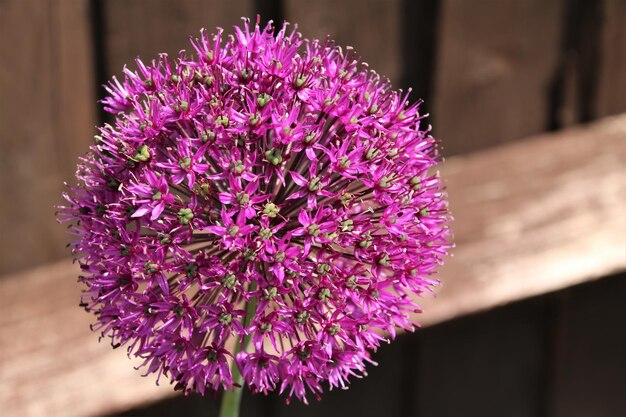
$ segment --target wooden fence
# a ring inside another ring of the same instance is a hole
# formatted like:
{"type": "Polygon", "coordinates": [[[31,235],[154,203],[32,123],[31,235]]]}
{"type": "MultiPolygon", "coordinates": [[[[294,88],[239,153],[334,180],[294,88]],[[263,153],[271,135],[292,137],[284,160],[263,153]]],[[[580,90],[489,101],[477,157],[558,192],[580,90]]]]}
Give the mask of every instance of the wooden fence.
{"type": "Polygon", "coordinates": [[[243,16],[292,21],[306,37],[332,37],[340,44],[353,45],[365,61],[400,87],[414,87],[413,97],[423,97],[431,114],[434,133],[443,140],[446,155],[461,154],[626,110],[626,3],[622,0],[418,0],[277,0],[0,0],[0,110],[0,137],[3,143],[0,158],[0,194],[7,203],[0,205],[0,275],[66,257],[64,230],[51,221],[64,181],[71,180],[76,157],[86,149],[104,116],[96,102],[103,94],[102,84],[139,56],[147,60],[164,51],[173,54],[188,46],[187,38],[203,27],[211,29],[218,25],[228,29],[243,16]]]}
{"type": "MultiPolygon", "coordinates": [[[[0,277],[0,415],[98,415],[117,412],[163,398],[166,392],[132,384],[134,374],[116,373],[119,356],[106,356],[85,328],[88,319],[68,309],[74,297],[73,270],[66,262],[66,232],[54,220],[54,204],[59,203],[64,181],[71,181],[76,159],[94,139],[95,127],[107,119],[97,103],[105,90],[100,86],[138,56],[149,60],[161,51],[176,55],[201,28],[230,27],[243,16],[296,23],[305,37],[333,37],[340,44],[353,46],[368,64],[403,88],[413,87],[413,98],[425,98],[436,136],[443,140],[453,209],[457,218],[458,252],[445,275],[450,282],[425,322],[430,325],[626,270],[624,162],[626,123],[624,115],[582,128],[573,127],[626,111],[626,0],[0,0],[0,277]],[[92,360],[88,365],[75,362],[82,351],[92,360]],[[54,320],[65,322],[59,333],[50,331],[54,320]],[[100,377],[103,384],[121,384],[110,392],[97,384],[100,377]],[[553,210],[545,217],[541,207],[553,210]]],[[[626,416],[626,407],[620,396],[626,389],[625,341],[614,329],[624,328],[625,275],[615,277],[550,295],[502,310],[433,327],[382,350],[378,357],[383,366],[373,369],[366,382],[357,382],[349,393],[336,392],[316,406],[285,408],[278,400],[247,397],[243,408],[247,416],[327,415],[454,416],[464,410],[466,416],[626,416]]],[[[124,415],[178,415],[186,407],[190,415],[212,415],[215,400],[194,398],[131,411],[124,415]]]]}

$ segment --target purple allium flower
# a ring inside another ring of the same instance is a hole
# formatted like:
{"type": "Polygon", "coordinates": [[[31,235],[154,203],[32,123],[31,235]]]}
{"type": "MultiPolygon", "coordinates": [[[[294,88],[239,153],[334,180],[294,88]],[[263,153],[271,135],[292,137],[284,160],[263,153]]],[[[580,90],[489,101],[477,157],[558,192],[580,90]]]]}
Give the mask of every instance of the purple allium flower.
{"type": "Polygon", "coordinates": [[[102,127],[96,143],[77,167],[78,184],[64,196],[68,204],[59,210],[59,220],[71,222],[76,241],[71,246],[84,274],[79,278],[86,286],[82,304],[98,318],[94,327],[110,338],[114,346],[127,345],[129,353],[143,358],[146,371],[171,379],[184,392],[229,389],[240,384],[233,372],[235,365],[253,392],[281,391],[305,401],[307,391],[319,396],[324,386],[345,388],[350,376],[362,377],[371,353],[397,329],[414,330],[411,314],[420,311],[414,296],[429,292],[438,282],[431,277],[449,249],[448,211],[440,179],[431,171],[438,161],[437,143],[421,125],[424,121],[417,104],[409,105],[407,96],[391,89],[390,83],[329,41],[305,40],[295,30],[249,27],[247,21],[225,40],[222,31],[191,40],[197,56],[181,55],[172,63],[163,54],[149,65],[137,61],[138,71],[124,70],[124,82],[112,79],[104,108],[115,116],[115,124],[102,127]]]}

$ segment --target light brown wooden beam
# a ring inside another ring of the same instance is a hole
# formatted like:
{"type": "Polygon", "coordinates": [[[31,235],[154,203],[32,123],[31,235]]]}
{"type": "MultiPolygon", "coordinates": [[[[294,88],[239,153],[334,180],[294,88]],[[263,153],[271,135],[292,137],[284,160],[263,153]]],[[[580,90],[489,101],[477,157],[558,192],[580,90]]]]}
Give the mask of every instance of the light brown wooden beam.
{"type": "MultiPolygon", "coordinates": [[[[425,312],[418,319],[426,326],[521,299],[626,270],[626,115],[622,115],[586,127],[533,138],[511,145],[448,160],[441,171],[448,185],[457,243],[454,255],[438,276],[444,282],[435,300],[423,300],[425,312]]],[[[0,279],[0,408],[2,415],[27,417],[44,415],[50,417],[92,416],[113,413],[172,395],[170,385],[155,387],[153,376],[142,379],[121,350],[113,351],[107,343],[98,343],[96,334],[89,331],[90,316],[78,307],[80,286],[76,283],[77,268],[67,261],[0,279]]]]}
{"type": "Polygon", "coordinates": [[[570,129],[556,134],[546,134],[504,146],[461,157],[450,158],[442,170],[442,176],[446,179],[457,247],[452,251],[453,256],[442,269],[439,277],[444,283],[437,293],[436,299],[425,300],[421,303],[425,312],[419,319],[426,326],[514,301],[541,294],[626,270],[626,114],[596,123],[587,127],[570,129]]]}

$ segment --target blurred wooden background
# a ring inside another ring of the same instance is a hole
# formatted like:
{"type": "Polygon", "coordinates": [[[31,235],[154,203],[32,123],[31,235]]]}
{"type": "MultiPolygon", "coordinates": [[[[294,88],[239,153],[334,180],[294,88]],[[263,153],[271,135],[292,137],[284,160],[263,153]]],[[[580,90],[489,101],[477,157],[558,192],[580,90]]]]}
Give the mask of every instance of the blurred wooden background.
{"type": "MultiPolygon", "coordinates": [[[[353,45],[366,62],[401,88],[413,87],[412,98],[425,98],[435,135],[443,141],[445,156],[466,155],[531,136],[589,122],[626,111],[626,1],[620,0],[67,0],[0,0],[0,276],[8,276],[67,257],[65,230],[54,222],[54,205],[59,203],[64,181],[71,181],[77,156],[84,152],[106,117],[97,102],[103,94],[102,84],[139,56],[148,61],[161,51],[175,55],[201,27],[230,29],[243,16],[296,23],[305,37],[331,37],[342,45],[353,45]]],[[[383,349],[378,358],[383,366],[372,370],[372,376],[346,393],[334,393],[317,406],[284,408],[277,400],[248,398],[244,411],[249,416],[323,415],[456,416],[463,410],[465,416],[626,416],[624,356],[615,346],[626,347],[616,333],[623,333],[625,278],[621,275],[485,314],[434,327],[383,349]]],[[[215,399],[175,400],[123,415],[177,415],[183,406],[190,416],[213,415],[215,399]]]]}
{"type": "Polygon", "coordinates": [[[0,194],[5,203],[0,206],[0,275],[66,257],[64,230],[50,221],[65,181],[71,180],[76,157],[85,150],[105,116],[96,102],[103,94],[102,84],[139,56],[148,60],[163,51],[173,54],[188,46],[187,36],[197,34],[200,28],[230,27],[244,16],[295,22],[305,37],[333,37],[340,45],[352,45],[370,66],[391,79],[397,87],[414,87],[413,98],[425,98],[436,136],[443,140],[447,156],[474,151],[542,132],[626,111],[626,2],[622,0],[341,0],[254,0],[0,0],[0,137],[3,143],[0,158],[0,194]]]}

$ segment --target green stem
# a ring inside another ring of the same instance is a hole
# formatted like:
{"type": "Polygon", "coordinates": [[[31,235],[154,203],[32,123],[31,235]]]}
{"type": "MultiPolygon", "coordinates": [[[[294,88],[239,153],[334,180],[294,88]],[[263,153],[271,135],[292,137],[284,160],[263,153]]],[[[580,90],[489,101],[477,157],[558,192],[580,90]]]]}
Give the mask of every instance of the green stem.
{"type": "MultiPolygon", "coordinates": [[[[242,394],[245,383],[242,375],[235,361],[233,360],[231,370],[233,381],[235,387],[231,390],[225,391],[222,399],[219,417],[239,417],[240,406],[242,394]]],[[[246,316],[243,323],[244,328],[249,326],[256,312],[256,307],[257,301],[255,296],[247,303],[246,310],[246,316]]],[[[251,335],[245,335],[242,341],[237,343],[234,353],[235,358],[240,351],[246,351],[251,339],[251,335]]],[[[248,291],[254,291],[256,285],[252,284],[248,291]]]]}

